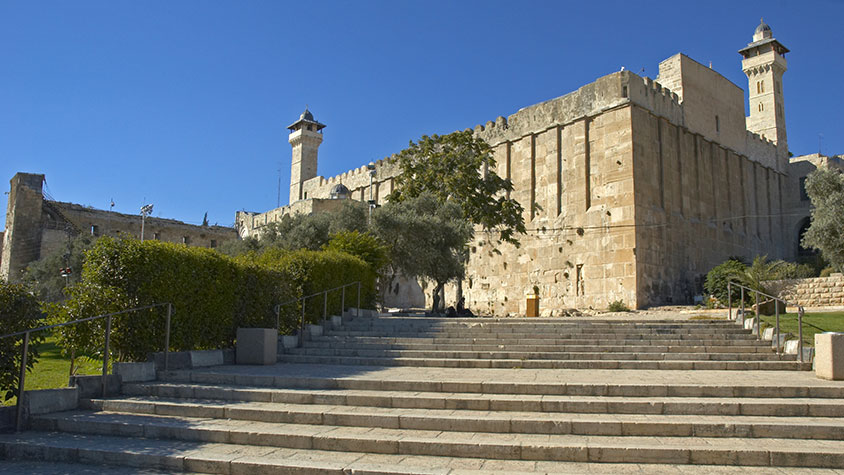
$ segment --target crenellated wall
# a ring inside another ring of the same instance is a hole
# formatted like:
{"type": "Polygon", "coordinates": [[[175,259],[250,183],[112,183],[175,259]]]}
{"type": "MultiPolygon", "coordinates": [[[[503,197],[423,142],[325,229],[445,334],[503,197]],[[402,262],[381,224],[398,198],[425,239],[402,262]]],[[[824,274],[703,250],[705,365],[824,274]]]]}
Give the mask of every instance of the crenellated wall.
{"type": "MultiPolygon", "coordinates": [[[[603,308],[617,299],[634,308],[690,301],[700,290],[704,273],[728,257],[766,254],[771,258],[783,257],[794,239],[780,230],[787,224],[782,215],[791,203],[788,168],[772,142],[746,131],[742,90],[717,73],[684,56],[677,55],[661,63],[659,82],[624,70],[604,76],[570,93],[523,109],[474,128],[474,132],[491,145],[497,173],[513,183],[512,197],[522,203],[528,234],[520,237],[520,247],[497,243],[495,234],[476,229],[465,279],[460,286],[468,307],[482,314],[523,314],[526,309],[525,295],[538,290],[543,315],[557,315],[569,308],[603,308]]],[[[238,222],[252,230],[297,210],[311,213],[339,182],[351,189],[353,200],[369,200],[369,172],[364,166],[331,178],[316,177],[303,184],[309,200],[263,214],[238,214],[238,222]]],[[[380,204],[391,190],[398,171],[390,158],[377,161],[372,196],[380,204]]],[[[456,300],[458,285],[447,287],[446,301],[456,300]]]]}

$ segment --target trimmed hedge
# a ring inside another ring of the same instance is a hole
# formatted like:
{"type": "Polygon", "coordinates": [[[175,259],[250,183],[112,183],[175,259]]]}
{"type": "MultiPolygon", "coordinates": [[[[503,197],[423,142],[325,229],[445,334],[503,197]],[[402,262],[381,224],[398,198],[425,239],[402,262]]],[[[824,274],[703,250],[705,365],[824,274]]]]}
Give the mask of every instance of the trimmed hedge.
{"type": "MultiPolygon", "coordinates": [[[[358,280],[362,281],[362,307],[374,303],[375,275],[366,262],[349,254],[333,251],[286,251],[272,249],[261,254],[252,253],[236,258],[227,257],[213,250],[157,241],[120,240],[104,237],[86,254],[81,283],[67,288],[68,299],[65,303],[48,306],[50,321],[56,323],[159,303],[173,303],[169,349],[176,351],[232,347],[238,327],[276,327],[276,305],[358,280]]],[[[112,319],[111,347],[116,360],[142,360],[148,353],[163,350],[166,306],[118,316],[112,319]]],[[[101,320],[65,327],[57,333],[63,347],[84,354],[101,356],[105,321],[101,320]]],[[[290,333],[299,327],[302,307],[298,303],[281,307],[279,327],[281,333],[290,333]]],[[[315,296],[306,302],[306,321],[314,323],[322,318],[323,299],[315,296]]],[[[329,294],[329,309],[332,314],[340,310],[341,291],[329,294]]],[[[356,306],[357,290],[356,286],[347,288],[346,307],[356,306]]]]}
{"type": "MultiPolygon", "coordinates": [[[[320,251],[305,250],[289,251],[276,248],[271,248],[260,254],[249,254],[236,258],[242,262],[246,262],[276,271],[288,278],[296,287],[297,296],[306,296],[361,280],[361,306],[371,308],[375,301],[375,273],[367,262],[348,253],[330,250],[320,251]]],[[[323,296],[314,296],[305,301],[305,311],[306,323],[317,323],[322,319],[325,303],[323,296]]],[[[284,306],[282,310],[283,319],[291,330],[298,327],[301,316],[301,303],[284,306]]],[[[329,315],[341,313],[342,290],[337,290],[329,293],[327,310],[329,315]]],[[[357,306],[357,286],[348,286],[345,291],[345,308],[357,306]]]]}
{"type": "MultiPolygon", "coordinates": [[[[119,240],[103,237],[86,255],[82,283],[69,290],[70,298],[66,306],[55,306],[50,311],[52,318],[63,321],[158,303],[173,303],[170,343],[172,350],[210,349],[231,346],[239,326],[276,327],[274,305],[297,295],[286,277],[277,271],[237,262],[212,250],[156,241],[119,240]]],[[[145,358],[148,352],[163,350],[166,308],[160,307],[151,310],[135,312],[113,318],[112,345],[119,360],[136,360],[145,358]]]]}

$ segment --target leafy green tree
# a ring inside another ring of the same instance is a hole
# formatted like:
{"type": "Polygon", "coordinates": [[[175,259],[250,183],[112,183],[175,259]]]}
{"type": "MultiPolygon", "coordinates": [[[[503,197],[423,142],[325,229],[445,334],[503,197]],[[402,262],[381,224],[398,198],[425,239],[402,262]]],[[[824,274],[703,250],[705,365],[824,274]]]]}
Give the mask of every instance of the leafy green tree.
{"type": "Polygon", "coordinates": [[[84,254],[93,247],[98,238],[84,233],[69,241],[66,246],[62,246],[29,265],[24,273],[24,281],[30,284],[38,300],[45,302],[56,302],[64,299],[64,289],[80,281],[84,258],[84,254]],[[63,275],[61,269],[71,268],[72,273],[63,275]]]}
{"type": "Polygon", "coordinates": [[[394,276],[399,271],[408,277],[429,279],[435,282],[432,298],[432,311],[440,310],[440,294],[446,283],[463,277],[466,258],[466,247],[473,234],[472,225],[465,219],[462,211],[456,203],[449,202],[441,203],[431,193],[423,192],[418,196],[395,202],[390,202],[373,213],[371,226],[375,235],[387,245],[394,276]]]}
{"type": "Polygon", "coordinates": [[[449,202],[457,205],[466,219],[486,231],[497,231],[500,240],[518,246],[517,235],[526,233],[522,206],[515,200],[507,196],[513,187],[511,182],[498,176],[494,171],[496,163],[489,145],[470,130],[443,135],[422,136],[418,143],[410,142],[409,147],[397,154],[397,164],[402,173],[395,178],[395,190],[386,198],[391,202],[398,202],[417,197],[424,193],[429,193],[441,203],[449,202]]]}
{"type": "MultiPolygon", "coordinates": [[[[39,325],[42,316],[37,299],[25,284],[13,284],[0,281],[0,334],[4,335],[35,328],[39,325]]],[[[23,337],[10,337],[0,339],[0,391],[6,401],[14,396],[14,391],[18,386],[23,341],[23,337]]],[[[38,357],[37,345],[43,340],[44,332],[31,334],[27,355],[27,371],[31,371],[38,357]]]]}
{"type": "Polygon", "coordinates": [[[810,226],[804,235],[802,242],[803,246],[818,249],[831,266],[839,272],[844,272],[844,174],[839,171],[830,169],[818,169],[808,175],[805,183],[807,192],[813,206],[810,226]]]}
{"type": "Polygon", "coordinates": [[[355,231],[341,231],[333,235],[323,249],[329,251],[338,251],[347,253],[363,259],[369,265],[373,272],[377,273],[388,264],[389,260],[387,253],[387,247],[382,244],[376,237],[366,232],[355,231]]]}
{"type": "Polygon", "coordinates": [[[342,231],[352,231],[365,232],[367,217],[366,208],[359,203],[349,200],[345,200],[338,210],[309,214],[300,214],[284,216],[281,221],[267,224],[261,231],[260,238],[250,237],[242,240],[232,241],[224,244],[219,250],[225,254],[235,256],[254,251],[259,253],[272,248],[288,250],[297,250],[301,249],[318,250],[329,243],[332,235],[342,231]]]}

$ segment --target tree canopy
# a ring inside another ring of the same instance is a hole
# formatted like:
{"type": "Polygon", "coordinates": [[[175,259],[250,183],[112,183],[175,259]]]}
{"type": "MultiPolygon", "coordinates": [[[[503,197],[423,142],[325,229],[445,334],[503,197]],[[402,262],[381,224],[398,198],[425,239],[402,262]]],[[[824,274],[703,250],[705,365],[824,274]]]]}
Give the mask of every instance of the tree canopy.
{"type": "Polygon", "coordinates": [[[802,240],[802,246],[818,249],[831,266],[839,272],[844,272],[844,173],[830,169],[818,169],[807,176],[805,187],[813,206],[811,214],[811,223],[802,240]]]}
{"type": "Polygon", "coordinates": [[[454,202],[441,203],[430,193],[424,192],[417,196],[398,202],[390,202],[385,206],[376,210],[372,217],[372,231],[387,246],[392,267],[406,276],[430,279],[437,283],[433,293],[434,310],[439,308],[439,293],[448,281],[463,278],[466,246],[472,235],[472,226],[464,217],[461,208],[454,202]]]}
{"type": "Polygon", "coordinates": [[[395,190],[386,198],[391,202],[399,202],[428,193],[441,203],[449,202],[457,205],[465,218],[475,225],[479,225],[486,231],[497,231],[500,240],[518,246],[517,234],[525,234],[525,229],[522,205],[507,195],[513,189],[511,182],[497,175],[494,170],[496,165],[491,148],[487,143],[467,130],[444,135],[422,136],[418,143],[410,142],[409,147],[397,154],[397,164],[402,172],[395,180],[395,190]]]}

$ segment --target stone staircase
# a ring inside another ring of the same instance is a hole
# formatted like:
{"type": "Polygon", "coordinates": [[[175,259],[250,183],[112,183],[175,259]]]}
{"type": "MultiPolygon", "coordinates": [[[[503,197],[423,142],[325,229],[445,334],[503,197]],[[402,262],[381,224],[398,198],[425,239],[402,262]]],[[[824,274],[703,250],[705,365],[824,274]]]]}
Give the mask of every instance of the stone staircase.
{"type": "Polygon", "coordinates": [[[747,332],[726,321],[642,321],[395,318],[358,318],[278,357],[283,364],[272,366],[228,366],[161,372],[157,381],[123,384],[121,397],[84,400],[80,410],[34,416],[30,432],[0,436],[0,458],[113,464],[208,473],[715,473],[822,473],[844,468],[844,383],[815,379],[805,364],[777,356],[747,332]]]}
{"type": "Polygon", "coordinates": [[[747,330],[727,321],[708,320],[690,321],[609,321],[603,320],[569,321],[557,319],[482,319],[400,318],[382,317],[355,320],[334,331],[306,342],[303,348],[289,349],[279,355],[279,362],[387,366],[486,368],[565,369],[768,370],[811,370],[811,363],[798,363],[795,355],[775,355],[769,342],[760,341],[747,330]]]}

